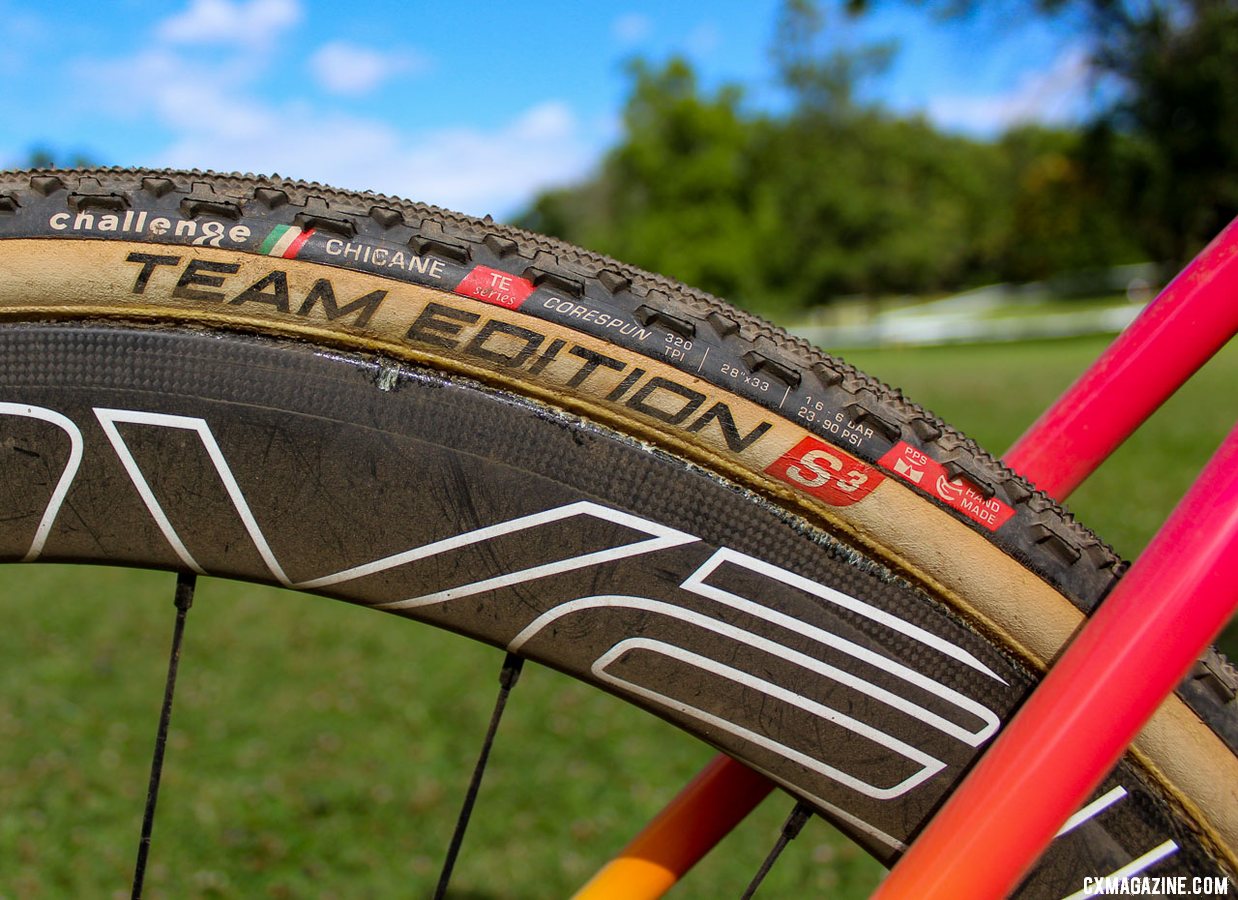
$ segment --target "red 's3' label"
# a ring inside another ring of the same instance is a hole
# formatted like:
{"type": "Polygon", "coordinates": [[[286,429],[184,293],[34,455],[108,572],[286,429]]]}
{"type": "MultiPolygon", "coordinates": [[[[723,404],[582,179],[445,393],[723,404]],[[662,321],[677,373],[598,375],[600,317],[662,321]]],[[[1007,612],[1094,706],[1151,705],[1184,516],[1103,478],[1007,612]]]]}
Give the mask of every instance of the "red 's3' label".
{"type": "Polygon", "coordinates": [[[878,461],[881,466],[917,486],[923,491],[962,513],[990,531],[1000,528],[1014,513],[1014,509],[995,497],[986,499],[980,493],[960,479],[951,480],[942,465],[905,442],[899,442],[878,461]]]}
{"type": "Polygon", "coordinates": [[[848,506],[866,497],[885,478],[880,472],[834,446],[812,437],[806,437],[767,467],[766,472],[834,506],[848,506]]]}

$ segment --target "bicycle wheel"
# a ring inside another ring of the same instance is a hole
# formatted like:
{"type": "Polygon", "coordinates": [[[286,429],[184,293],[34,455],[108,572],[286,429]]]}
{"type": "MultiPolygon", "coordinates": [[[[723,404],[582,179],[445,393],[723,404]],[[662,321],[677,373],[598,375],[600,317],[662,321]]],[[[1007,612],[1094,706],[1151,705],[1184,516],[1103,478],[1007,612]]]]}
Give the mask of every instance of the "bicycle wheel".
{"type": "MultiPolygon", "coordinates": [[[[702,292],[542,237],[401,200],[276,179],[159,171],[14,172],[0,178],[0,405],[8,508],[0,519],[0,559],[104,562],[220,575],[311,591],[446,628],[550,666],[630,701],[767,774],[887,863],[904,850],[1123,568],[1113,552],[1064,512],[954,430],[888,387],[702,292]]],[[[1238,767],[1231,669],[1212,656],[1165,704],[1121,764],[1020,889],[1027,896],[1070,896],[1090,877],[1124,871],[1229,876],[1238,871],[1238,767]]]]}

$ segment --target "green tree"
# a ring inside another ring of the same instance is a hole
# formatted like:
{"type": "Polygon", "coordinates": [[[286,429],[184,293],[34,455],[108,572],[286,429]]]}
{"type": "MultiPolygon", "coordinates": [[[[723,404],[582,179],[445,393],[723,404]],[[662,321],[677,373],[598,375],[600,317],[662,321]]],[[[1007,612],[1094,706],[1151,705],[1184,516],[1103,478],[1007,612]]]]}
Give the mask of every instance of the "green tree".
{"type": "Polygon", "coordinates": [[[843,116],[802,113],[779,126],[765,150],[769,171],[779,174],[764,187],[784,229],[774,248],[771,276],[779,289],[793,294],[800,305],[822,301],[840,293],[873,294],[941,289],[994,273],[1001,204],[993,201],[993,190],[1001,177],[1000,160],[991,146],[942,134],[920,119],[899,120],[872,110],[843,116]]]}
{"type": "Polygon", "coordinates": [[[896,49],[889,45],[840,47],[831,32],[831,17],[807,0],[786,2],[779,21],[774,60],[794,102],[793,112],[776,128],[767,171],[779,173],[767,187],[785,227],[772,274],[776,286],[803,304],[820,302],[836,294],[935,290],[994,273],[1002,215],[1000,160],[990,145],[940,133],[921,118],[901,119],[862,99],[859,91],[866,79],[884,69],[896,49]]]}
{"type": "Polygon", "coordinates": [[[686,62],[673,60],[660,69],[638,63],[624,116],[625,136],[588,183],[540,196],[520,223],[684,280],[770,314],[827,301],[836,294],[926,290],[992,275],[997,269],[999,209],[991,200],[1003,170],[993,146],[939,133],[922,120],[902,120],[854,100],[852,61],[833,54],[817,69],[802,55],[786,60],[796,99],[792,113],[777,117],[746,114],[737,88],[724,88],[705,96],[686,62]]]}
{"type": "Polygon", "coordinates": [[[18,163],[17,168],[88,168],[98,165],[88,154],[80,153],[59,153],[46,145],[36,145],[29,150],[25,159],[18,163]]]}
{"type": "MultiPolygon", "coordinates": [[[[1080,38],[1089,43],[1093,68],[1118,88],[1114,102],[1096,113],[1086,140],[1075,147],[1074,163],[1090,167],[1092,192],[1109,204],[1117,204],[1147,255],[1175,266],[1183,264],[1238,213],[1238,5],[1231,0],[1005,0],[1009,8],[1069,17],[1078,24],[1080,38]],[[1106,172],[1108,184],[1100,186],[1095,175],[1106,172]]],[[[911,0],[947,16],[967,15],[979,7],[979,0],[911,0]]],[[[842,5],[851,14],[862,14],[877,3],[873,0],[843,0],[842,5]]],[[[786,0],[789,7],[802,6],[811,0],[786,0]]]]}
{"type": "Polygon", "coordinates": [[[744,118],[740,111],[741,92],[728,86],[709,96],[702,95],[693,70],[682,60],[675,58],[659,69],[639,61],[632,66],[633,87],[624,112],[625,139],[607,155],[597,176],[581,187],[544,194],[521,220],[521,225],[565,237],[597,250],[729,296],[745,296],[755,287],[757,244],[750,231],[751,188],[759,176],[753,170],[752,135],[762,125],[744,118]]]}
{"type": "Polygon", "coordinates": [[[1144,260],[1148,256],[1124,209],[1132,154],[1139,153],[1136,144],[1122,135],[1090,133],[1028,125],[1011,130],[1000,139],[999,145],[1008,170],[1010,220],[1005,228],[1001,270],[1002,278],[1013,281],[1039,280],[1060,273],[1144,260]]]}
{"type": "MultiPolygon", "coordinates": [[[[1141,19],[1118,30],[1135,49],[1121,50],[1113,38],[1095,38],[1097,48],[1111,48],[1112,62],[1098,61],[1129,85],[1121,100],[1084,129],[1021,126],[993,141],[945,133],[921,117],[900,117],[864,99],[863,82],[889,60],[893,47],[842,47],[832,28],[842,7],[866,7],[860,2],[824,6],[805,0],[787,0],[780,18],[774,58],[790,103],[778,115],[747,110],[736,86],[704,91],[686,61],[633,65],[622,139],[587,182],[541,196],[520,223],[694,284],[773,316],[842,296],[949,290],[995,279],[1021,280],[1151,258],[1173,261],[1192,251],[1219,227],[1235,204],[1234,131],[1238,84],[1224,98],[1215,95],[1238,59],[1231,12],[1205,0],[1185,4],[1213,15],[1214,35],[1200,32],[1202,18],[1141,19]],[[1212,74],[1196,75],[1180,62],[1186,47],[1212,74]],[[1226,113],[1200,125],[1196,109],[1226,113]],[[1152,127],[1161,120],[1173,124],[1171,135],[1152,127]]],[[[1119,0],[1023,0],[1026,7],[1047,12],[1073,3],[1105,12],[1119,0]]],[[[973,4],[966,0],[923,1],[956,12],[973,4]]],[[[1098,34],[1110,27],[1093,17],[1088,25],[1098,34]]]]}
{"type": "Polygon", "coordinates": [[[1123,98],[1103,117],[1102,128],[1137,137],[1144,147],[1127,197],[1140,225],[1148,247],[1162,259],[1181,265],[1238,213],[1238,7],[1229,0],[1201,0],[1123,4],[1108,0],[1091,0],[1098,38],[1097,65],[1121,78],[1128,89],[1123,98]]]}

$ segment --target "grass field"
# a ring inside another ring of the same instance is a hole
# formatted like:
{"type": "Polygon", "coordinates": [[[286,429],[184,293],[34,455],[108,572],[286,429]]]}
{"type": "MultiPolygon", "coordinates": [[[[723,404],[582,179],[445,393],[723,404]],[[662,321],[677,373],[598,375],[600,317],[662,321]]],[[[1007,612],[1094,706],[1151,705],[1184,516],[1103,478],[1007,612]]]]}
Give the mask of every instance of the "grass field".
{"type": "MultiPolygon", "coordinates": [[[[150,897],[421,897],[430,890],[492,701],[502,654],[416,625],[320,599],[206,580],[200,587],[189,626],[148,881],[150,897]]],[[[166,574],[45,567],[8,567],[0,590],[0,816],[0,898],[126,896],[172,620],[172,578],[166,574]]],[[[455,880],[457,898],[564,897],[712,755],[667,726],[541,668],[527,668],[512,699],[455,880]]],[[[1057,343],[848,353],[849,360],[885,378],[999,452],[1102,346],[1081,340],[1057,343]]],[[[1218,358],[1071,502],[1082,518],[1128,555],[1135,554],[1233,422],[1238,408],[1238,347],[1218,358]]],[[[761,896],[866,897],[880,870],[814,820],[777,865],[761,896]]],[[[681,897],[735,896],[759,863],[791,805],[781,795],[770,800],[674,894],[681,897]]]]}

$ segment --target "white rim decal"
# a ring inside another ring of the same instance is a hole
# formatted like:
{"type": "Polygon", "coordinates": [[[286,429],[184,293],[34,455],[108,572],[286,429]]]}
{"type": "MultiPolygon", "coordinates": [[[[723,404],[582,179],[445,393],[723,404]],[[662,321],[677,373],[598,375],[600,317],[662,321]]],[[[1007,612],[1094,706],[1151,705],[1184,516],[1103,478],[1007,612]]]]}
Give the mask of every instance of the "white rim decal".
{"type": "Polygon", "coordinates": [[[684,588],[750,614],[759,614],[798,633],[810,633],[813,629],[795,618],[767,609],[727,591],[705,583],[705,578],[723,564],[728,562],[791,586],[899,632],[1004,684],[1005,680],[963,649],[929,632],[868,604],[794,573],[723,546],[682,584],[684,588]]]}
{"type": "MultiPolygon", "coordinates": [[[[750,632],[671,604],[646,598],[620,595],[607,595],[579,599],[562,604],[544,613],[523,629],[508,645],[509,652],[516,653],[531,639],[560,618],[590,609],[611,608],[633,609],[665,615],[774,656],[862,693],[971,746],[979,746],[1000,727],[1000,720],[992,711],[961,694],[900,664],[864,649],[824,630],[802,626],[800,632],[825,646],[835,647],[911,684],[975,716],[984,722],[984,727],[974,732],[895,693],[821,661],[750,632]]],[[[768,621],[773,621],[768,611],[757,606],[750,614],[768,621]]]]}
{"type": "Polygon", "coordinates": [[[46,541],[80,465],[83,454],[84,441],[80,430],[77,425],[61,413],[46,408],[10,402],[0,402],[0,415],[7,415],[38,419],[55,425],[65,431],[70,441],[70,454],[38,526],[29,550],[21,561],[28,562],[34,561],[41,554],[46,541]]]}

